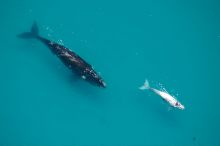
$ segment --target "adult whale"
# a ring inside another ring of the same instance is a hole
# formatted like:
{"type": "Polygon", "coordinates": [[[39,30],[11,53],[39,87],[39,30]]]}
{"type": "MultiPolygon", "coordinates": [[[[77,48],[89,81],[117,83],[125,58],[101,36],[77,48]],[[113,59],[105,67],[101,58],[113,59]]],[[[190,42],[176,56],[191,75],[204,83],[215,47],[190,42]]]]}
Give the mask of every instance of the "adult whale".
{"type": "Polygon", "coordinates": [[[39,35],[39,31],[36,22],[33,23],[35,24],[33,24],[30,32],[25,32],[21,34],[18,35],[19,38],[32,39],[30,38],[36,39],[40,41],[50,48],[50,49],[66,66],[78,75],[83,79],[93,84],[104,88],[106,87],[106,83],[103,80],[96,72],[91,65],[75,53],[69,49],[55,42],[49,40],[40,36],[39,35]]]}

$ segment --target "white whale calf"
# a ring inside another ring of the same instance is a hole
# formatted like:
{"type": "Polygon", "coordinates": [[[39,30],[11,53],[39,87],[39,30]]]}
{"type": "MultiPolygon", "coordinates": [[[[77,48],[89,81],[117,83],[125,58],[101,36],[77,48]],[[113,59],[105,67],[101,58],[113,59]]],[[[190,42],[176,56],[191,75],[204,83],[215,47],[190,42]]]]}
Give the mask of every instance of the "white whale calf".
{"type": "Polygon", "coordinates": [[[176,99],[168,93],[163,91],[158,90],[150,87],[149,84],[148,80],[145,80],[145,82],[143,86],[139,87],[140,90],[147,90],[147,89],[152,91],[158,95],[162,97],[162,99],[169,103],[172,107],[175,107],[182,110],[186,108],[176,99]]]}

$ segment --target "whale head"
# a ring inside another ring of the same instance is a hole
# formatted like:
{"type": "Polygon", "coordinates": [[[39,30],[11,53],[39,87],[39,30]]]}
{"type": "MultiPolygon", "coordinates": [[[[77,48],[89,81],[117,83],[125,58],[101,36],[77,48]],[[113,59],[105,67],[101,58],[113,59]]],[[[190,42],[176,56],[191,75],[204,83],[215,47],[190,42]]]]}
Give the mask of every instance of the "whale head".
{"type": "Polygon", "coordinates": [[[106,84],[100,76],[92,69],[86,69],[83,74],[82,77],[82,78],[90,83],[100,87],[106,88],[106,84]]]}
{"type": "Polygon", "coordinates": [[[176,102],[175,107],[179,109],[184,110],[185,109],[184,104],[183,106],[180,102],[176,102]]]}

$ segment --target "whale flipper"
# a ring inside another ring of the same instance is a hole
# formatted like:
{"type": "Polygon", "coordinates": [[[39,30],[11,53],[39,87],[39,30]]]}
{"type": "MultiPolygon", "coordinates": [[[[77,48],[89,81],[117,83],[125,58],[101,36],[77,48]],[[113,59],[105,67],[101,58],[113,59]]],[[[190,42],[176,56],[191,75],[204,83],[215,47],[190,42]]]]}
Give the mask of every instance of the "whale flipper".
{"type": "Polygon", "coordinates": [[[40,35],[37,34],[39,34],[39,30],[36,22],[33,23],[33,24],[30,32],[25,32],[18,35],[17,36],[17,37],[27,39],[36,38],[40,35]]]}

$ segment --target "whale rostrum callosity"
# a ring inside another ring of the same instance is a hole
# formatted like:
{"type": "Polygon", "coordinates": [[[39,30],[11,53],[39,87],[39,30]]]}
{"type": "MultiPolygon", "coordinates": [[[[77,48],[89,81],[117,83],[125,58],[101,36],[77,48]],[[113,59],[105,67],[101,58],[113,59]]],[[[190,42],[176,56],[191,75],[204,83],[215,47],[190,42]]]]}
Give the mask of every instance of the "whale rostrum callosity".
{"type": "Polygon", "coordinates": [[[106,87],[106,84],[96,71],[94,70],[92,66],[79,56],[75,53],[69,49],[64,46],[57,43],[49,40],[40,36],[38,32],[39,32],[36,22],[33,23],[35,24],[33,24],[30,32],[25,32],[21,34],[18,35],[19,38],[31,39],[30,38],[36,39],[40,41],[46,45],[67,67],[78,75],[83,79],[91,83],[100,87],[106,87]]]}

